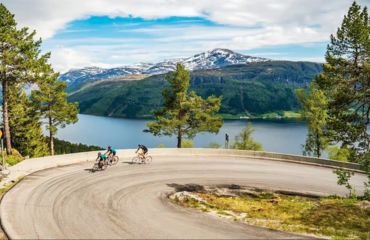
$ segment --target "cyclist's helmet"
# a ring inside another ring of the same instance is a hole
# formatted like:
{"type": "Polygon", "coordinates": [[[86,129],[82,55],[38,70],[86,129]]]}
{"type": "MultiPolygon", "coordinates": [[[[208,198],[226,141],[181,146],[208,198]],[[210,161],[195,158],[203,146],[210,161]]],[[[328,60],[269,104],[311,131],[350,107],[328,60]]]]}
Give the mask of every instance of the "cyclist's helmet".
{"type": "Polygon", "coordinates": [[[107,148],[109,151],[111,148],[110,144],[107,148]]]}

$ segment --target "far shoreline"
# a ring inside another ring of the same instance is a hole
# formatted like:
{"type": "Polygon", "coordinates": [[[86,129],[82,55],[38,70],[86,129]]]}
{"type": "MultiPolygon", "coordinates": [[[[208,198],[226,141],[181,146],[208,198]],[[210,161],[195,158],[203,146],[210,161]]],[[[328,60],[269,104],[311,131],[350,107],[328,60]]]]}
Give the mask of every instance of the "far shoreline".
{"type": "MultiPolygon", "coordinates": [[[[299,112],[285,111],[284,110],[283,114],[275,112],[256,115],[236,114],[217,114],[222,117],[223,120],[276,120],[291,120],[301,122],[305,122],[305,120],[301,115],[299,112]]],[[[146,116],[128,117],[127,116],[105,115],[90,113],[79,113],[80,115],[84,115],[100,117],[105,117],[121,119],[136,120],[154,120],[154,117],[151,115],[146,116]]]]}

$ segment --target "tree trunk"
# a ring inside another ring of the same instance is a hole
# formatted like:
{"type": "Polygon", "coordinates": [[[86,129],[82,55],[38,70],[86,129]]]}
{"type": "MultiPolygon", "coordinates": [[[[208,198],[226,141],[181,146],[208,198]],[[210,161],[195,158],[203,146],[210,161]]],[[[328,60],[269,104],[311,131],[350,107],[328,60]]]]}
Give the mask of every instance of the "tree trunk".
{"type": "Polygon", "coordinates": [[[54,153],[54,137],[52,129],[52,119],[49,113],[49,141],[50,155],[52,155],[53,157],[54,153]]]}
{"type": "Polygon", "coordinates": [[[181,148],[182,142],[182,136],[181,129],[178,129],[177,144],[177,148],[181,148]]]}
{"type": "Polygon", "coordinates": [[[4,131],[4,135],[6,139],[6,150],[8,155],[12,154],[11,138],[9,122],[8,115],[8,104],[7,87],[7,82],[4,78],[2,81],[2,85],[3,103],[3,117],[4,131]]]}

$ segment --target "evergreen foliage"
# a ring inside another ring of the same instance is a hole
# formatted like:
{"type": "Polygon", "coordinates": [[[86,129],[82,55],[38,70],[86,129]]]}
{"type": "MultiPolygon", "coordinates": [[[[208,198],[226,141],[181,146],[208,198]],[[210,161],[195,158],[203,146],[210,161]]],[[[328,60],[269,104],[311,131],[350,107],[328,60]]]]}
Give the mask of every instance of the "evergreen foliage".
{"type": "Polygon", "coordinates": [[[177,135],[177,147],[182,148],[182,139],[184,138],[192,139],[198,132],[206,132],[217,133],[221,127],[223,123],[222,119],[215,114],[220,110],[221,97],[210,96],[206,99],[204,99],[199,96],[192,90],[189,94],[190,78],[189,72],[185,69],[183,65],[178,64],[175,71],[167,76],[167,80],[170,85],[164,89],[162,93],[164,103],[162,109],[155,113],[155,121],[147,123],[149,129],[144,130],[155,135],[170,135],[168,136],[177,135]]]}
{"type": "MultiPolygon", "coordinates": [[[[67,141],[56,139],[58,138],[54,138],[55,150],[55,154],[65,154],[82,152],[93,151],[103,150],[103,148],[102,147],[94,146],[87,145],[79,143],[80,144],[71,143],[67,141]]],[[[50,139],[45,139],[48,140],[50,139]]]]}
{"type": "Polygon", "coordinates": [[[45,156],[48,153],[47,146],[42,130],[40,120],[40,114],[36,111],[35,107],[26,94],[20,84],[12,84],[9,88],[9,123],[12,137],[11,140],[12,145],[24,156],[35,157],[45,156]]]}
{"type": "Polygon", "coordinates": [[[40,47],[41,41],[35,41],[34,38],[35,32],[29,32],[28,28],[24,28],[18,29],[14,17],[3,4],[0,4],[0,80],[2,84],[2,95],[3,121],[4,131],[7,153],[11,154],[12,147],[11,140],[12,138],[9,124],[8,99],[9,89],[10,85],[27,82],[34,82],[39,75],[38,68],[39,61],[44,61],[48,58],[48,54],[40,56],[40,47]]]}
{"type": "Polygon", "coordinates": [[[255,142],[251,136],[254,130],[252,124],[253,123],[248,123],[247,125],[238,136],[235,137],[235,142],[232,147],[232,148],[242,150],[248,150],[261,151],[263,150],[263,146],[259,143],[255,142]]]}
{"type": "Polygon", "coordinates": [[[67,95],[65,91],[66,83],[57,80],[59,74],[54,72],[50,65],[44,63],[43,68],[43,75],[38,81],[38,89],[32,91],[31,98],[39,110],[40,114],[47,119],[47,129],[49,132],[49,150],[51,155],[54,155],[54,136],[56,135],[58,127],[65,127],[66,124],[74,123],[78,121],[77,115],[78,113],[78,107],[77,103],[68,103],[66,99],[67,95]]]}
{"type": "Polygon", "coordinates": [[[302,107],[302,115],[307,121],[308,130],[308,134],[304,146],[303,155],[311,155],[315,156],[319,158],[322,154],[329,144],[328,134],[329,134],[326,128],[328,115],[327,110],[327,106],[328,102],[325,96],[324,92],[317,88],[314,81],[310,85],[310,93],[302,89],[297,90],[297,95],[301,103],[302,107]]]}
{"type": "Polygon", "coordinates": [[[327,127],[331,132],[330,136],[331,140],[340,144],[350,150],[350,160],[355,162],[370,161],[370,159],[364,159],[370,150],[370,136],[367,131],[370,121],[370,25],[367,7],[362,8],[354,1],[347,14],[344,18],[342,24],[338,29],[336,35],[331,35],[331,41],[327,48],[326,59],[327,64],[324,64],[324,70],[315,80],[320,89],[324,92],[328,102],[328,114],[327,127]]]}

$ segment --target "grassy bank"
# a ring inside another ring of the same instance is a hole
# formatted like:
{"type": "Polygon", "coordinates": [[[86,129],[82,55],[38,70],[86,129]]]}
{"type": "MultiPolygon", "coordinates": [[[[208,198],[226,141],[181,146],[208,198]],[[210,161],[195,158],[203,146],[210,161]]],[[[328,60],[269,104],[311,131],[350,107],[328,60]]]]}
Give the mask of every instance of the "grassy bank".
{"type": "Polygon", "coordinates": [[[173,201],[183,206],[195,208],[208,212],[214,212],[222,216],[228,217],[236,221],[242,221],[248,224],[258,226],[289,232],[296,233],[313,234],[317,236],[324,236],[336,239],[370,239],[370,203],[367,201],[361,201],[353,199],[335,197],[321,198],[312,198],[260,192],[262,193],[253,192],[243,193],[238,196],[224,196],[212,193],[194,192],[185,197],[172,196],[173,201]]]}
{"type": "Polygon", "coordinates": [[[235,115],[231,114],[220,114],[223,119],[227,120],[246,119],[269,119],[273,120],[276,119],[299,119],[301,118],[301,114],[299,112],[289,111],[283,111],[279,112],[273,112],[256,115],[238,114],[235,115]]]}

